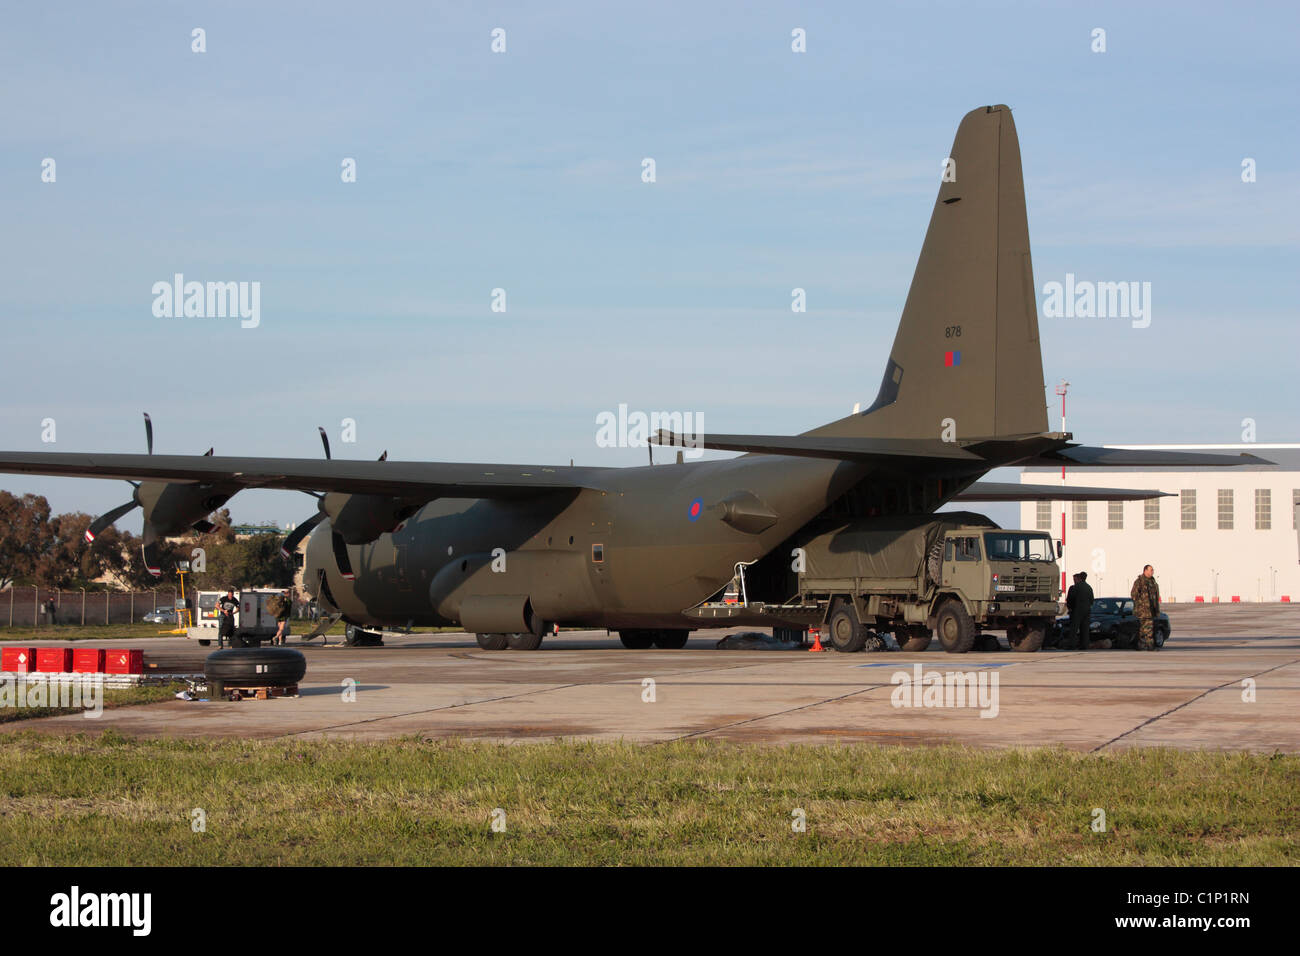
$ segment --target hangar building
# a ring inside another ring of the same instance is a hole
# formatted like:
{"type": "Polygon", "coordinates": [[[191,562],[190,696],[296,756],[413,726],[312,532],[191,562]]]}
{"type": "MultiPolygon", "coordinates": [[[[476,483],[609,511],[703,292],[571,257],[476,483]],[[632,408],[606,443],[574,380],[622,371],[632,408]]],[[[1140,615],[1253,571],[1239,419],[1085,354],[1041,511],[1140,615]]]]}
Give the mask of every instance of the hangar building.
{"type": "MultiPolygon", "coordinates": [[[[1021,528],[1049,530],[1059,538],[1065,515],[1065,554],[1062,565],[1069,575],[1084,569],[1097,597],[1125,595],[1145,564],[1152,564],[1165,602],[1267,602],[1300,601],[1300,548],[1296,523],[1300,500],[1300,442],[1184,445],[1112,445],[1107,447],[1143,450],[1251,453],[1277,464],[1267,466],[1207,467],[1182,469],[1082,468],[1065,471],[1065,485],[1156,489],[1177,495],[1146,501],[1114,502],[1022,502],[1020,516],[1021,528]]],[[[1025,468],[1021,483],[1049,484],[1061,482],[1060,468],[1025,468]]]]}

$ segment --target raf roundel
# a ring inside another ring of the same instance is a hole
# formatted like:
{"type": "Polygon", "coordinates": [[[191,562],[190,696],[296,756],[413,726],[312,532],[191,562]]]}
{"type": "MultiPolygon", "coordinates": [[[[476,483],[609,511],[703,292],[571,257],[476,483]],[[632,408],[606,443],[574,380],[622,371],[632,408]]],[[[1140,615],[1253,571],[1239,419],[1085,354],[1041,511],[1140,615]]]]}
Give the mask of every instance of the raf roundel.
{"type": "Polygon", "coordinates": [[[688,508],[688,517],[691,522],[696,522],[702,512],[703,506],[702,498],[695,498],[690,504],[688,508]]]}

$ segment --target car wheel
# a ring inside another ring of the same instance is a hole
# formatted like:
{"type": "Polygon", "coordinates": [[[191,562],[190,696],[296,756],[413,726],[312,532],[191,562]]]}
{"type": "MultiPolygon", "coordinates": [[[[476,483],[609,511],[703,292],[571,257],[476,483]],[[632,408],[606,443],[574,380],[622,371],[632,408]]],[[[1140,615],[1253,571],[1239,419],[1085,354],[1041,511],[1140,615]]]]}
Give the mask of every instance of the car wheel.
{"type": "Polygon", "coordinates": [[[974,622],[962,603],[955,599],[949,599],[942,604],[937,615],[936,629],[941,644],[948,653],[964,653],[969,651],[974,644],[977,634],[974,622]]]}
{"type": "Polygon", "coordinates": [[[1168,637],[1168,633],[1167,629],[1160,627],[1156,627],[1153,631],[1153,637],[1156,647],[1163,647],[1168,637]]]}

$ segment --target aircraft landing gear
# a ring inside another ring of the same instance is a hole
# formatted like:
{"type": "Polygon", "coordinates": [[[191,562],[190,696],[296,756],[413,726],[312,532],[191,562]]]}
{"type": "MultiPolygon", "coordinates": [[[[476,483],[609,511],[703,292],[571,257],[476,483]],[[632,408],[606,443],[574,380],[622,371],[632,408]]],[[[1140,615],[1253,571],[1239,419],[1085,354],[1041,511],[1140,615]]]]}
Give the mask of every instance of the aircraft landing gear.
{"type": "Polygon", "coordinates": [[[345,645],[351,647],[366,646],[364,647],[382,646],[382,635],[356,625],[349,624],[345,629],[344,640],[345,645]]]}
{"type": "Polygon", "coordinates": [[[689,638],[690,630],[667,629],[651,630],[635,629],[619,630],[620,640],[626,648],[637,650],[648,649],[653,646],[662,649],[680,649],[685,646],[689,638]]]}

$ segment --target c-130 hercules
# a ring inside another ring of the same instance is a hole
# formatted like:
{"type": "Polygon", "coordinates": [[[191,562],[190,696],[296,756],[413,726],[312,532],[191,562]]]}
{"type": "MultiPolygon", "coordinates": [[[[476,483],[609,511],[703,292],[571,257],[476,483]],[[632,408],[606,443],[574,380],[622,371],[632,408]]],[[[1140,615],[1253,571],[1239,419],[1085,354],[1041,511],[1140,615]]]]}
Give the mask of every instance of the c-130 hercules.
{"type": "Polygon", "coordinates": [[[975,109],[962,119],[950,154],[957,175],[942,183],[877,398],[867,409],[795,436],[659,434],[656,442],[746,452],[731,459],[624,468],[451,463],[55,453],[0,453],[0,471],[138,481],[132,500],[95,521],[89,537],[138,504],[144,509],[146,558],[160,536],[184,533],[244,488],[298,489],[318,496],[318,513],[290,534],[289,552],[310,532],[304,582],[326,611],[358,627],[393,625],[463,625],[485,649],[535,649],[554,624],[616,629],[627,647],[681,647],[699,620],[688,613],[730,582],[738,565],[750,565],[778,604],[793,550],[830,522],[931,511],[953,500],[1147,499],[1159,492],[979,483],[988,470],[1008,465],[1133,466],[1259,463],[1255,457],[1126,451],[1076,445],[1069,434],[1049,433],[1019,148],[1010,109],[1001,105],[975,109]]]}

